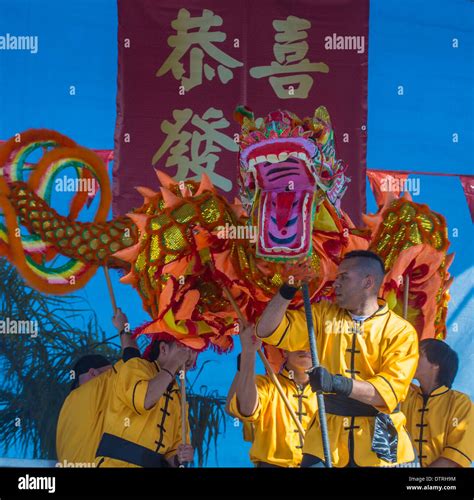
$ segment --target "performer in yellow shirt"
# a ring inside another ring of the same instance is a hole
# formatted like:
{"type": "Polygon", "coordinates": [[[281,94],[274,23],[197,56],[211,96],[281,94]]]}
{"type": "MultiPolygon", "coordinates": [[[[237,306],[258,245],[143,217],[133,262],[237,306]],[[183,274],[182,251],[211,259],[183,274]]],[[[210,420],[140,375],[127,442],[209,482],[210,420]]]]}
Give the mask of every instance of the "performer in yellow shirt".
{"type": "Polygon", "coordinates": [[[112,389],[113,381],[118,369],[124,361],[141,355],[135,343],[128,333],[126,317],[119,308],[113,318],[114,326],[119,330],[122,350],[122,359],[114,365],[102,355],[90,354],[82,357],[73,368],[74,378],[70,393],[65,400],[61,409],[57,424],[56,439],[56,449],[59,466],[91,467],[95,466],[95,457],[98,445],[103,432],[104,415],[112,389]]]}
{"type": "MultiPolygon", "coordinates": [[[[274,384],[269,376],[255,376],[256,353],[262,344],[254,335],[255,327],[240,328],[242,351],[239,370],[228,397],[230,414],[247,423],[252,423],[254,432],[253,444],[250,450],[250,458],[257,467],[299,467],[302,459],[303,440],[274,384]]],[[[305,372],[311,368],[311,354],[306,351],[287,352],[285,366],[277,376],[284,391],[303,427],[305,429],[315,413],[317,405],[316,398],[309,385],[309,375],[305,372]]]]}
{"type": "Polygon", "coordinates": [[[407,418],[407,428],[416,444],[421,467],[470,467],[474,454],[474,408],[469,396],[451,388],[458,369],[458,357],[455,351],[443,341],[434,339],[426,339],[420,342],[420,358],[415,378],[420,382],[419,386],[412,384],[407,398],[402,405],[402,410],[407,418]]]}
{"type": "MultiPolygon", "coordinates": [[[[414,461],[415,453],[409,436],[404,427],[406,419],[399,406],[405,398],[418,361],[418,338],[413,326],[390,310],[384,302],[376,298],[384,276],[384,265],[377,255],[368,251],[355,251],[347,254],[339,267],[334,285],[336,304],[323,301],[312,306],[312,311],[321,366],[310,373],[310,382],[314,391],[321,390],[324,394],[332,460],[334,467],[357,466],[393,466],[414,461]]],[[[267,306],[257,324],[257,334],[263,341],[289,351],[309,350],[309,343],[304,310],[286,310],[297,289],[285,284],[267,306]]],[[[307,429],[303,451],[302,466],[325,466],[319,419],[317,412],[307,429]]],[[[307,279],[310,272],[307,265],[295,266],[293,275],[298,279],[307,279]]]]}
{"type": "MultiPolygon", "coordinates": [[[[197,353],[176,341],[155,341],[150,360],[138,358],[132,359],[120,367],[114,381],[113,393],[105,414],[104,431],[96,455],[97,467],[157,467],[178,466],[193,459],[194,450],[191,445],[182,443],[181,397],[175,378],[184,364],[188,368],[194,366],[197,353]]],[[[186,421],[187,432],[189,435],[189,425],[186,421]]]]}

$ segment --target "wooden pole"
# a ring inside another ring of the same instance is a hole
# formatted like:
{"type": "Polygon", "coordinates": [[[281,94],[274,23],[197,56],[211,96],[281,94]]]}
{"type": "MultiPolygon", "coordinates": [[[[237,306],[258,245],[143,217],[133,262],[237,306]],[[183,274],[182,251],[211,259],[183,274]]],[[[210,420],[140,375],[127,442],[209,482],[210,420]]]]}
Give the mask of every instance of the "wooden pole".
{"type": "MultiPolygon", "coordinates": [[[[267,371],[270,377],[282,399],[301,436],[304,440],[305,432],[301,423],[293,409],[276,375],[261,348],[257,352],[267,371]]],[[[227,287],[223,286],[224,292],[235,311],[239,319],[244,326],[247,326],[248,324],[242,312],[227,287]]]]}
{"type": "MultiPolygon", "coordinates": [[[[185,365],[183,365],[180,373],[181,405],[182,436],[182,443],[186,445],[187,437],[187,429],[186,424],[187,420],[186,411],[186,387],[185,383],[186,371],[185,365]]],[[[104,265],[104,272],[107,284],[108,289],[112,304],[114,312],[115,314],[117,310],[117,306],[110,277],[108,267],[104,265]]]]}
{"type": "Polygon", "coordinates": [[[410,279],[408,273],[405,277],[404,282],[404,288],[403,309],[403,318],[407,320],[408,314],[408,305],[409,293],[410,279]]]}
{"type": "MultiPolygon", "coordinates": [[[[187,425],[186,427],[187,419],[186,408],[187,404],[186,391],[186,367],[187,366],[183,365],[180,372],[180,379],[181,401],[181,420],[182,442],[183,445],[187,444],[187,425]]],[[[179,467],[187,467],[187,463],[183,462],[179,467]]]]}
{"type": "Polygon", "coordinates": [[[113,309],[115,314],[117,310],[117,304],[115,298],[111,281],[108,268],[109,267],[105,266],[103,267],[107,285],[112,304],[113,309]]]}
{"type": "Polygon", "coordinates": [[[185,365],[183,365],[180,374],[180,379],[181,385],[180,383],[181,395],[181,412],[182,434],[182,444],[186,444],[187,439],[187,435],[186,420],[187,422],[186,413],[186,403],[187,405],[186,396],[186,370],[185,365]]]}

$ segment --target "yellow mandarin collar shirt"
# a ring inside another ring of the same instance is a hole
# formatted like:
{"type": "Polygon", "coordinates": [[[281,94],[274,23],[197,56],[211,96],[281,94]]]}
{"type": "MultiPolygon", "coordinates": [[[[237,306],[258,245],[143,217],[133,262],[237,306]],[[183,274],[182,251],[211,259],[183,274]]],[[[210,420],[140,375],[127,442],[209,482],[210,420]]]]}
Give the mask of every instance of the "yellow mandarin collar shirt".
{"type": "MultiPolygon", "coordinates": [[[[379,300],[380,309],[372,316],[361,322],[354,321],[347,311],[325,300],[311,306],[320,364],[331,373],[369,382],[377,389],[384,402],[378,411],[390,414],[398,434],[398,444],[397,463],[411,462],[415,456],[412,443],[404,427],[405,418],[402,412],[392,413],[406,396],[418,362],[418,340],[416,332],[412,325],[389,309],[384,300],[379,300]]],[[[375,452],[370,451],[375,417],[357,417],[328,414],[327,418],[333,465],[337,467],[345,467],[351,460],[360,466],[391,466],[395,465],[378,458],[375,452]],[[354,443],[350,452],[349,440],[354,443]]],[[[304,309],[287,311],[279,327],[268,337],[261,339],[267,343],[289,351],[309,350],[308,333],[304,309]]],[[[324,459],[319,419],[316,413],[307,430],[303,452],[324,459]]]]}
{"type": "Polygon", "coordinates": [[[113,391],[113,382],[119,368],[123,365],[123,361],[119,361],[110,369],[73,390],[64,401],[58,420],[56,436],[56,448],[58,461],[63,467],[73,463],[77,467],[94,467],[96,451],[103,432],[104,417],[110,397],[113,391]]]}
{"type": "MultiPolygon", "coordinates": [[[[250,458],[253,463],[264,462],[283,467],[299,467],[302,457],[302,441],[294,423],[281,397],[269,376],[257,375],[256,381],[258,396],[258,404],[253,416],[243,416],[239,411],[236,393],[232,399],[230,405],[230,412],[244,422],[252,423],[254,427],[254,437],[253,444],[250,450],[250,458]]],[[[317,408],[316,394],[312,392],[309,384],[303,387],[297,385],[293,379],[290,372],[285,368],[277,376],[282,386],[284,392],[288,398],[304,429],[307,427],[317,408]]]]}
{"type": "Polygon", "coordinates": [[[431,392],[429,396],[424,396],[419,386],[412,384],[407,398],[403,404],[402,408],[407,418],[407,428],[415,443],[421,466],[426,467],[439,458],[443,457],[451,460],[463,467],[470,467],[474,454],[474,414],[473,405],[469,397],[465,394],[442,385],[431,392]]]}
{"type": "MultiPolygon", "coordinates": [[[[139,358],[133,358],[128,361],[119,369],[114,385],[114,391],[105,415],[104,432],[130,441],[170,458],[176,454],[177,448],[182,442],[181,419],[181,397],[179,387],[175,380],[169,385],[166,391],[153,407],[147,410],[144,406],[149,381],[155,377],[160,370],[158,363],[139,358]]],[[[99,456],[96,460],[99,467],[137,467],[136,465],[119,460],[99,456]]],[[[190,443],[189,436],[189,424],[186,418],[187,434],[187,443],[190,443]]]]}

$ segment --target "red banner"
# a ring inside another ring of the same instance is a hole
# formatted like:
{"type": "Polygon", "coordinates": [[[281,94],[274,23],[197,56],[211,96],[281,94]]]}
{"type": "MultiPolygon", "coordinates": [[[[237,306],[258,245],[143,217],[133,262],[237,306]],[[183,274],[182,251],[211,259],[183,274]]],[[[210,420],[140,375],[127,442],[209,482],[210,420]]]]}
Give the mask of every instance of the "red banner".
{"type": "Polygon", "coordinates": [[[311,116],[319,105],[327,106],[335,131],[337,157],[348,164],[348,174],[352,180],[341,204],[357,223],[365,207],[368,18],[369,0],[331,0],[253,1],[191,0],[177,3],[169,0],[118,0],[119,24],[118,39],[119,59],[114,178],[114,213],[123,214],[143,201],[133,187],[140,185],[157,188],[153,167],[164,171],[177,179],[200,178],[204,171],[219,189],[231,199],[237,192],[237,161],[238,145],[235,140],[239,127],[232,117],[235,107],[240,104],[248,105],[259,117],[277,109],[287,109],[301,117],[311,116]]]}

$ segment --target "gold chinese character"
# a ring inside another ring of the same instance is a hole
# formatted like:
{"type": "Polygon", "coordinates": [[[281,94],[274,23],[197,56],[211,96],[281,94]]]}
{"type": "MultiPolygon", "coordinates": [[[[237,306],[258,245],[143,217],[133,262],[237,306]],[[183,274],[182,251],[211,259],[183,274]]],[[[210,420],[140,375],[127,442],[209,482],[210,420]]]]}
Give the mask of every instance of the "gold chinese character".
{"type": "Polygon", "coordinates": [[[218,130],[229,127],[229,123],[224,117],[222,111],[211,107],[201,117],[193,113],[191,109],[173,110],[174,124],[167,120],[162,122],[161,129],[166,135],[165,140],[153,156],[152,162],[153,166],[169,151],[165,166],[170,167],[177,166],[176,180],[183,180],[187,178],[190,171],[196,175],[189,178],[200,180],[202,173],[206,173],[215,185],[227,192],[232,189],[232,181],[216,172],[215,167],[219,157],[216,153],[222,152],[222,148],[234,152],[238,152],[238,145],[229,137],[218,130]],[[188,124],[193,125],[195,129],[191,132],[182,129],[188,124]]]}
{"type": "Polygon", "coordinates": [[[305,57],[308,51],[308,44],[305,40],[308,35],[306,31],[311,27],[311,23],[305,19],[290,16],[285,20],[274,20],[273,26],[277,32],[273,49],[276,61],[271,62],[270,66],[263,66],[251,68],[250,73],[252,77],[257,78],[270,77],[269,81],[277,96],[282,99],[295,98],[307,98],[313,83],[313,78],[309,75],[302,73],[315,72],[328,73],[329,67],[324,63],[312,63],[305,57]],[[269,76],[287,74],[293,73],[290,76],[269,76]]]}
{"type": "Polygon", "coordinates": [[[178,34],[168,37],[168,45],[174,50],[155,74],[159,77],[171,70],[175,79],[180,80],[186,92],[201,84],[203,71],[208,80],[212,80],[215,76],[215,70],[207,64],[202,65],[205,53],[218,62],[217,72],[220,80],[224,84],[233,78],[233,73],[230,68],[240,67],[244,64],[231,57],[216,47],[213,43],[222,42],[227,38],[226,33],[218,31],[209,31],[211,27],[223,25],[223,19],[208,9],[204,9],[201,17],[191,17],[187,9],[181,8],[177,17],[171,24],[178,34]],[[190,49],[190,60],[189,77],[184,77],[185,71],[184,67],[180,60],[186,54],[190,49]]]}

